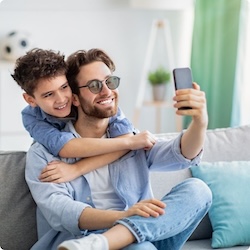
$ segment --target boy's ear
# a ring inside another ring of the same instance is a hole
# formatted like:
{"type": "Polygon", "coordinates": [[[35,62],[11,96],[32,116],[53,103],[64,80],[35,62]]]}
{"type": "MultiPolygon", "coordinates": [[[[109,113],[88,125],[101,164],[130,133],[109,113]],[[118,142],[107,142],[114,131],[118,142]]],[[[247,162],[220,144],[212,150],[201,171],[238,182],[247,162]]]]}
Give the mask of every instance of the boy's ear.
{"type": "Polygon", "coordinates": [[[77,95],[75,94],[73,94],[72,97],[72,104],[77,107],[80,105],[79,99],[77,95]]]}
{"type": "Polygon", "coordinates": [[[34,97],[33,97],[26,93],[23,93],[23,97],[28,104],[33,107],[36,107],[37,105],[35,101],[34,97]]]}

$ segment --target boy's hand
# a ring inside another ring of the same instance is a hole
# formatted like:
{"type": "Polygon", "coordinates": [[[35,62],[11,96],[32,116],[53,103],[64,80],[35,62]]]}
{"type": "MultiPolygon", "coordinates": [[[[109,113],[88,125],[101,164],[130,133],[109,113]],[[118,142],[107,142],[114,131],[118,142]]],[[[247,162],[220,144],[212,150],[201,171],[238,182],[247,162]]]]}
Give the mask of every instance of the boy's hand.
{"type": "Polygon", "coordinates": [[[135,150],[143,148],[144,150],[148,150],[152,148],[156,142],[156,140],[155,136],[148,131],[144,131],[142,132],[132,136],[126,137],[129,142],[130,147],[130,150],[135,150]]]}
{"type": "Polygon", "coordinates": [[[167,206],[163,202],[157,199],[150,199],[148,200],[143,200],[135,204],[126,211],[124,211],[125,213],[125,217],[133,216],[134,215],[138,215],[146,218],[151,216],[153,217],[157,217],[165,213],[164,208],[167,206]]]}
{"type": "Polygon", "coordinates": [[[76,179],[78,176],[79,178],[79,171],[77,171],[77,166],[76,166],[73,164],[68,164],[64,162],[60,161],[51,161],[42,171],[40,177],[39,176],[40,181],[45,182],[62,183],[70,181],[76,179]]]}

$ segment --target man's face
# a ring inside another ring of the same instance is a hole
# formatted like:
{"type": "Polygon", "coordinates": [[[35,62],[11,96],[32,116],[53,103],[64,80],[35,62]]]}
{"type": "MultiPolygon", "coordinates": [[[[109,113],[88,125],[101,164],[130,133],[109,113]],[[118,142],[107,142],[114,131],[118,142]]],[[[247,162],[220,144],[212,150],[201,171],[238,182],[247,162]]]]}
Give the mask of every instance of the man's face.
{"type": "Polygon", "coordinates": [[[98,118],[107,118],[112,116],[117,113],[118,98],[118,89],[112,90],[109,89],[103,80],[107,79],[112,74],[109,68],[102,62],[97,61],[81,67],[80,71],[77,77],[77,80],[80,86],[85,86],[89,81],[94,80],[99,80],[103,82],[103,87],[100,93],[95,94],[91,92],[88,88],[80,88],[79,100],[80,100],[81,107],[83,111],[86,115],[98,118]]]}
{"type": "Polygon", "coordinates": [[[69,115],[71,111],[72,99],[72,92],[69,86],[67,81],[66,76],[62,75],[63,76],[58,76],[54,78],[46,79],[42,79],[40,80],[36,89],[34,92],[34,98],[30,96],[25,97],[26,101],[33,107],[38,106],[45,112],[50,115],[61,118],[69,115]]]}

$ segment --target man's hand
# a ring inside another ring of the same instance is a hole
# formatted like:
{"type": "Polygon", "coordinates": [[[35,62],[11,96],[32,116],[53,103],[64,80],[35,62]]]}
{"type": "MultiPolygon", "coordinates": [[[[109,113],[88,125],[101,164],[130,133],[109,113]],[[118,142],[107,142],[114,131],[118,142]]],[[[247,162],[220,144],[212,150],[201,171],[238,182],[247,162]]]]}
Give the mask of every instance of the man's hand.
{"type": "Polygon", "coordinates": [[[208,117],[207,110],[205,93],[204,92],[200,90],[200,86],[196,83],[193,83],[193,89],[180,89],[176,91],[176,94],[173,99],[173,100],[177,102],[173,105],[177,109],[176,114],[181,115],[183,115],[192,116],[193,120],[198,126],[207,127],[208,121],[208,117]],[[183,107],[189,107],[192,109],[186,109],[180,110],[177,108],[182,108],[183,107]]]}
{"type": "Polygon", "coordinates": [[[75,165],[73,164],[68,164],[64,162],[60,161],[52,161],[43,169],[39,178],[41,182],[46,182],[61,183],[70,181],[76,179],[78,176],[79,178],[79,171],[75,165]]]}
{"type": "Polygon", "coordinates": [[[124,211],[125,213],[125,217],[133,216],[134,215],[138,215],[144,217],[148,217],[152,216],[153,217],[157,217],[165,213],[164,208],[167,206],[163,202],[157,199],[150,199],[148,200],[143,200],[137,203],[131,207],[126,211],[124,211]]]}

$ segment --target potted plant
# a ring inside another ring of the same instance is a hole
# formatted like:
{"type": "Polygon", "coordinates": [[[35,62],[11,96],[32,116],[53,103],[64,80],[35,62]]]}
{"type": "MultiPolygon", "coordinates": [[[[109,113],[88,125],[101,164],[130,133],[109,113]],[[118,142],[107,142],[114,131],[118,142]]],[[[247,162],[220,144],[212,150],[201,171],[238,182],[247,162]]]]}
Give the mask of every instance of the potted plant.
{"type": "Polygon", "coordinates": [[[153,97],[154,101],[163,101],[165,97],[166,88],[166,84],[169,83],[170,79],[170,72],[162,67],[163,66],[160,66],[154,71],[149,72],[148,77],[148,79],[153,89],[153,97]]]}

